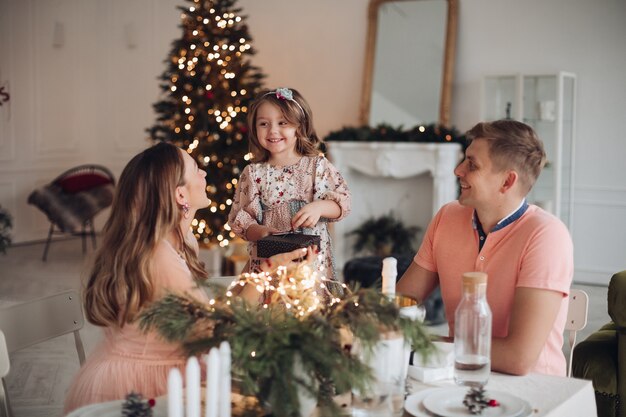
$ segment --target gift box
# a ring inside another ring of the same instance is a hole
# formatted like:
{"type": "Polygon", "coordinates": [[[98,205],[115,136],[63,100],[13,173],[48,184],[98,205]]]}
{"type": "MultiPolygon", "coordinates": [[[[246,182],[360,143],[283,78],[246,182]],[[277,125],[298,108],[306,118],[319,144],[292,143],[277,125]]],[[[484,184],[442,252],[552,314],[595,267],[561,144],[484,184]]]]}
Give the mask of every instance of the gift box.
{"type": "Polygon", "coordinates": [[[257,241],[257,256],[260,258],[267,258],[277,254],[289,252],[301,248],[306,248],[315,244],[319,249],[320,243],[320,236],[300,233],[288,233],[290,234],[270,235],[265,237],[257,241]]]}

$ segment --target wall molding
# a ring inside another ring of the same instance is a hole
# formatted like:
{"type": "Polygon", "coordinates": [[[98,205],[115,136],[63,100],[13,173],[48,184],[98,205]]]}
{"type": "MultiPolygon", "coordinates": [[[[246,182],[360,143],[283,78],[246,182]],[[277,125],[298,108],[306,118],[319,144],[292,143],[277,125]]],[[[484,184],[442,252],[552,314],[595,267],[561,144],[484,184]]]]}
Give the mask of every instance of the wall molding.
{"type": "Polygon", "coordinates": [[[617,208],[622,207],[626,208],[626,202],[621,202],[610,200],[581,200],[575,199],[574,205],[595,206],[606,206],[613,207],[617,208]]]}
{"type": "Polygon", "coordinates": [[[626,207],[626,187],[622,186],[602,185],[595,185],[585,184],[574,188],[573,202],[574,206],[601,206],[605,207],[608,206],[617,208],[626,207]]]}
{"type": "MultiPolygon", "coordinates": [[[[6,87],[11,98],[0,107],[0,161],[14,161],[16,157],[15,152],[15,129],[14,124],[10,121],[15,119],[16,112],[15,111],[16,95],[14,90],[16,83],[10,81],[15,80],[13,66],[9,60],[5,60],[3,65],[0,66],[0,86],[6,87]]],[[[3,51],[5,56],[15,56],[14,47],[15,43],[14,28],[14,19],[9,19],[9,10],[0,17],[0,41],[2,44],[0,51],[3,51]]],[[[8,5],[4,5],[8,10],[8,5]]]]}
{"type": "Polygon", "coordinates": [[[592,185],[586,184],[588,185],[576,185],[574,188],[575,191],[603,191],[616,192],[614,191],[621,192],[626,192],[626,187],[620,186],[597,185],[592,185]]]}

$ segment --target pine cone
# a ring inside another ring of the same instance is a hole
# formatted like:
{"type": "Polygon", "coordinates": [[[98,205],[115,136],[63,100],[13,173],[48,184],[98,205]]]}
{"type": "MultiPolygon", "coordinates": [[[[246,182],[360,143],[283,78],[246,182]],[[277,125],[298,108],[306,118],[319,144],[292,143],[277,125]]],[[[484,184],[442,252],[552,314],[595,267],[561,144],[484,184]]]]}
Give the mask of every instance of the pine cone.
{"type": "Polygon", "coordinates": [[[479,388],[470,388],[470,389],[464,398],[463,403],[468,409],[471,414],[476,415],[480,415],[485,408],[489,406],[489,400],[486,396],[485,390],[481,387],[479,388]]]}
{"type": "Polygon", "coordinates": [[[127,395],[122,407],[122,417],[152,417],[152,406],[150,400],[144,400],[142,395],[138,393],[132,392],[127,395]]]}

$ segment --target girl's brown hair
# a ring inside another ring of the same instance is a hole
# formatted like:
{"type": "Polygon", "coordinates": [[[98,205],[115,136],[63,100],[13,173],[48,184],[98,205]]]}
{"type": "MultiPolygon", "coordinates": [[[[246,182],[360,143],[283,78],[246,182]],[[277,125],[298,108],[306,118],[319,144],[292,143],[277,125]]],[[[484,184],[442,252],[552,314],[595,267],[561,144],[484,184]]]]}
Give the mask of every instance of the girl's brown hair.
{"type": "Polygon", "coordinates": [[[307,102],[297,90],[293,89],[289,89],[292,93],[292,99],[288,99],[279,95],[277,90],[266,90],[261,91],[257,97],[250,106],[248,113],[247,119],[249,130],[249,141],[250,151],[254,156],[256,161],[265,162],[269,160],[270,153],[261,146],[256,131],[256,119],[259,107],[264,103],[268,102],[278,107],[288,122],[297,126],[296,133],[296,150],[299,155],[308,156],[317,156],[320,152],[320,148],[322,141],[318,136],[314,129],[312,117],[312,112],[307,102]]]}
{"type": "Polygon", "coordinates": [[[84,305],[87,318],[91,323],[101,326],[122,326],[133,321],[143,306],[153,300],[155,289],[152,280],[152,261],[157,244],[173,230],[182,245],[184,258],[194,277],[199,280],[206,278],[206,273],[198,260],[194,250],[188,244],[180,227],[183,211],[176,201],[176,188],[185,185],[184,174],[184,161],[180,149],[170,144],[160,143],[135,156],[125,167],[119,179],[110,215],[103,230],[103,239],[90,272],[84,295],[84,305]]]}

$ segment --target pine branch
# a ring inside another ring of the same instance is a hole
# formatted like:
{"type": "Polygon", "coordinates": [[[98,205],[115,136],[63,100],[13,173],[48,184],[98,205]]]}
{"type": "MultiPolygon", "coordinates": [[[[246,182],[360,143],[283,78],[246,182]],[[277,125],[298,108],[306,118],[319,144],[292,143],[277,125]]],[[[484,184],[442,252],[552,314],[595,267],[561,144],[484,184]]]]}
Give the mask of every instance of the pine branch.
{"type": "Polygon", "coordinates": [[[157,329],[167,340],[180,342],[189,354],[203,353],[225,340],[231,344],[233,374],[241,380],[242,394],[257,396],[261,404],[270,403],[274,415],[278,417],[298,416],[298,387],[310,393],[329,416],[338,416],[341,410],[334,405],[332,397],[335,390],[345,392],[351,388],[366,389],[373,380],[373,371],[350,351],[342,347],[342,329],[348,329],[365,349],[373,349],[384,331],[397,331],[402,333],[418,352],[426,354],[435,348],[421,325],[399,315],[399,310],[394,303],[373,289],[361,289],[356,292],[346,294],[339,302],[316,311],[305,317],[297,317],[280,305],[271,304],[266,308],[248,305],[244,300],[217,297],[213,306],[176,295],[169,295],[153,304],[139,317],[142,329],[157,329]],[[328,388],[329,380],[334,386],[333,390],[328,388]]]}

